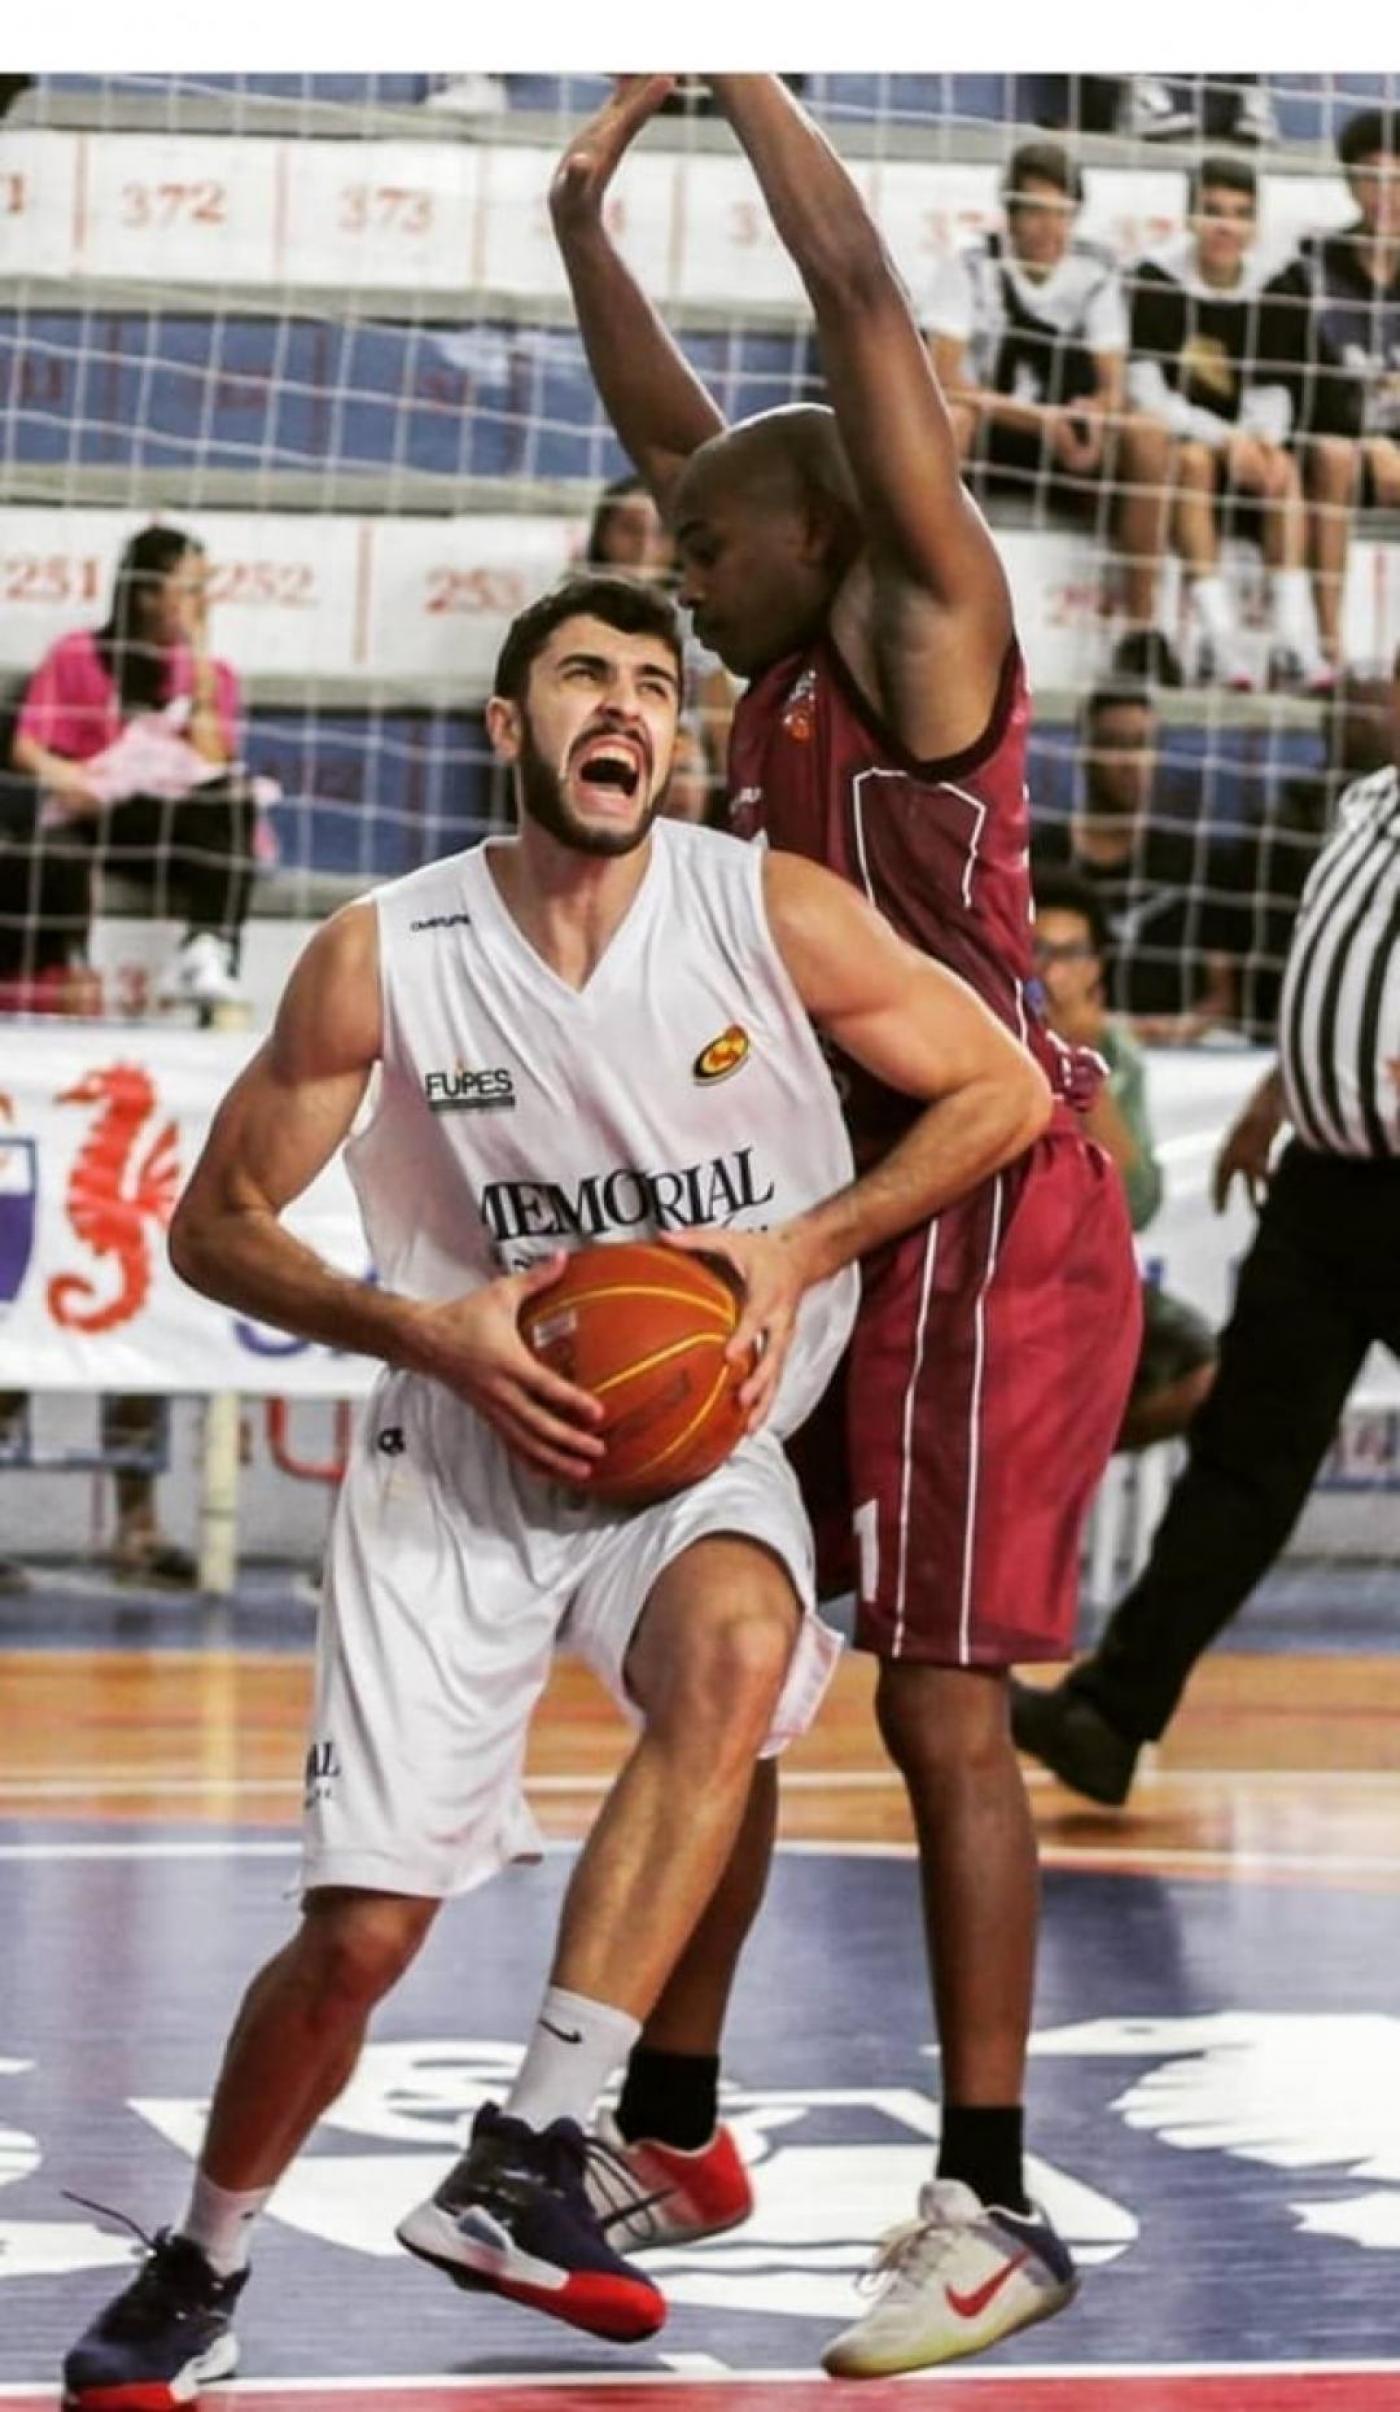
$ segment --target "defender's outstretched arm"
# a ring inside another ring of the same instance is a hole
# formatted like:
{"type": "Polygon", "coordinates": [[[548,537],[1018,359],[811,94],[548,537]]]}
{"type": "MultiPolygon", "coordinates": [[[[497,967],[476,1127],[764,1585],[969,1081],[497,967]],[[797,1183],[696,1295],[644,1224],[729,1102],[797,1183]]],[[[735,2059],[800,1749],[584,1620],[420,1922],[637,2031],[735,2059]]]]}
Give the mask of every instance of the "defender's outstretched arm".
{"type": "Polygon", "coordinates": [[[615,247],[605,224],[604,200],[616,168],[640,128],[650,120],[671,87],[672,77],[622,77],[614,96],[567,145],[549,193],[551,212],[593,378],[619,439],[665,514],[677,476],[692,452],[724,429],[724,419],[615,247]]]}
{"type": "Polygon", "coordinates": [[[707,79],[755,170],[779,236],[794,260],[814,307],[828,388],[877,557],[939,603],[977,610],[998,666],[1011,632],[1010,601],[1001,564],[983,519],[962,483],[953,428],[904,286],[854,181],[825,137],[777,76],[723,75],[707,79]]]}

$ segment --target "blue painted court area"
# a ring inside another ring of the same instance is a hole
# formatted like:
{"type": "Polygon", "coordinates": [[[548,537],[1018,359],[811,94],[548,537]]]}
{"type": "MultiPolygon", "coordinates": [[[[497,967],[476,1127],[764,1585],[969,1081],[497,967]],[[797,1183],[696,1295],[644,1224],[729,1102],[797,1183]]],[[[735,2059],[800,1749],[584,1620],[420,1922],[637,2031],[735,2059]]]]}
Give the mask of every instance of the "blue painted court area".
{"type": "MultiPolygon", "coordinates": [[[[569,1862],[562,1850],[450,1908],[423,1958],[383,2013],[359,2074],[284,2185],[262,2232],[242,2327],[248,2380],[535,2379],[705,2368],[759,2374],[811,2369],[822,2340],[850,2314],[853,2281],[880,2229],[909,2213],[938,2125],[912,1864],[888,1851],[787,1849],[746,1964],[732,2029],[730,2112],[757,2167],[759,2210],[750,2226],[693,2251],[654,2258],[674,2309],[661,2338],[632,2352],[597,2345],[514,2308],[459,2295],[393,2246],[393,2221],[444,2169],[466,2117],[507,2082],[546,1960],[569,1862]]],[[[1086,2267],[1082,2299],[1065,2316],[1000,2350],[997,2370],[1367,2361],[1393,2349],[1400,2250],[1400,1897],[1297,1887],[1051,1875],[1031,2087],[1034,2183],[1086,2267]]],[[[123,2233],[62,2199],[65,2186],[154,2226],[180,2214],[215,2058],[246,1978],[287,1932],[296,1862],[291,1841],[15,1822],[0,1829],[0,1917],[8,1942],[0,2002],[0,2385],[37,2388],[129,2261],[123,2233]]]]}

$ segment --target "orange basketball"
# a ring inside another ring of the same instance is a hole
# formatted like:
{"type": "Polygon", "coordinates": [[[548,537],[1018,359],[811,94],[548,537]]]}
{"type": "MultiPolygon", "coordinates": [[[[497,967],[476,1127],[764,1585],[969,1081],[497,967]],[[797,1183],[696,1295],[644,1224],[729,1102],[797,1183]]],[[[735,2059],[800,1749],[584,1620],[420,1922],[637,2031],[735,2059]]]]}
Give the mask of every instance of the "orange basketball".
{"type": "Polygon", "coordinates": [[[728,1365],[723,1354],[738,1321],[739,1300],[727,1270],[715,1270],[715,1262],[646,1242],[586,1247],[572,1254],[559,1279],[524,1303],[519,1324],[526,1342],[553,1371],[596,1396],[606,1412],[599,1430],[607,1449],[587,1484],[587,1492],[612,1505],[642,1506],[670,1495],[709,1474],[731,1453],[746,1423],[736,1395],[747,1369],[728,1365]]]}

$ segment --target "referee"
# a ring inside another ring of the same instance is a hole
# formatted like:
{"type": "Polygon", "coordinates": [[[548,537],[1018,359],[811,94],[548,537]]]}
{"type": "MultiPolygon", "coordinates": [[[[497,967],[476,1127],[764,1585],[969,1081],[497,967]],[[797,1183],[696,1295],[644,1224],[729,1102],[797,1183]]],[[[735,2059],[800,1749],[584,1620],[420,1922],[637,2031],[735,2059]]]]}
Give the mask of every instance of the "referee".
{"type": "Polygon", "coordinates": [[[1391,765],[1349,786],[1303,893],[1282,984],[1277,1061],[1226,1137],[1215,1167],[1213,1196],[1219,1210],[1238,1174],[1260,1216],[1220,1346],[1216,1384],[1190,1426],[1188,1461],[1173,1490],[1143,1573],[1116,1609],[1095,1650],[1052,1690],[1013,1686],[1012,1721],[1016,1743],[1073,1789],[1109,1806],[1126,1800],[1140,1747],[1166,1730],[1193,1667],[1288,1541],[1368,1348],[1378,1340],[1400,1357],[1400,768],[1400,656],[1389,689],[1391,765]],[[1285,1121],[1293,1133],[1270,1177],[1272,1146],[1285,1121]]]}

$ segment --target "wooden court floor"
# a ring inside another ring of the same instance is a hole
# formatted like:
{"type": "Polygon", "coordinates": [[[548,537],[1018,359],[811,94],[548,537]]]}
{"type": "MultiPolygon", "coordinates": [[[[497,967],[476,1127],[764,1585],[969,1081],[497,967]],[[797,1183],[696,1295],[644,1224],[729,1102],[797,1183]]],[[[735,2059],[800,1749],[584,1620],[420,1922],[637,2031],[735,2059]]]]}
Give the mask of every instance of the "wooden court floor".
{"type": "MultiPolygon", "coordinates": [[[[1400,1884],[1400,1656],[1220,1656],[1204,1661],[1173,1730],[1144,1768],[1127,1811],[1098,1811],[1035,1770],[1029,1771],[1046,1864],[1288,1881],[1290,1876],[1390,1891],[1400,1884]]],[[[164,1651],[24,1649],[0,1653],[0,1815],[282,1827],[294,1819],[311,1671],[305,1656],[212,1649],[164,1651]]],[[[870,1708],[871,1662],[848,1656],[817,1727],[784,1761],[783,1834],[794,1840],[901,1845],[912,1832],[901,1785],[883,1757],[870,1708]]],[[[560,1666],[536,1720],[530,1758],[533,1805],[547,1833],[566,1840],[583,1834],[627,1744],[618,1715],[581,1668],[560,1666]]]]}

